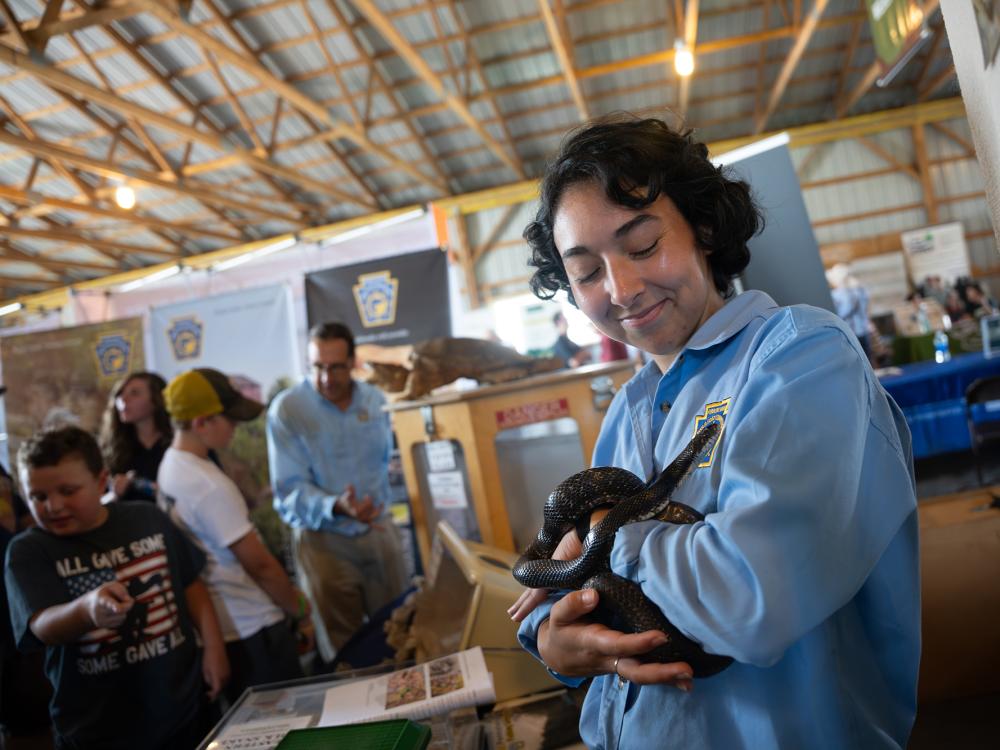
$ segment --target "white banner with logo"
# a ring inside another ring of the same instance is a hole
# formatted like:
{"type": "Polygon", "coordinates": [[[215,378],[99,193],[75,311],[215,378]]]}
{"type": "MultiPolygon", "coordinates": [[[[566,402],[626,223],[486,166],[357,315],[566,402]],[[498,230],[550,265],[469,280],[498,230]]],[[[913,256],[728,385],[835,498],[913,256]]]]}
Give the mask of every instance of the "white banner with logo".
{"type": "Polygon", "coordinates": [[[901,233],[901,239],[903,248],[907,256],[912,280],[915,285],[921,285],[928,276],[939,276],[944,284],[953,284],[956,278],[970,276],[970,265],[962,222],[954,222],[901,233]]]}
{"type": "Polygon", "coordinates": [[[286,285],[273,285],[207,297],[151,308],[148,348],[151,368],[168,380],[190,368],[209,367],[227,373],[244,395],[266,402],[279,384],[285,385],[296,380],[301,371],[299,364],[299,343],[295,337],[290,291],[286,285]]]}

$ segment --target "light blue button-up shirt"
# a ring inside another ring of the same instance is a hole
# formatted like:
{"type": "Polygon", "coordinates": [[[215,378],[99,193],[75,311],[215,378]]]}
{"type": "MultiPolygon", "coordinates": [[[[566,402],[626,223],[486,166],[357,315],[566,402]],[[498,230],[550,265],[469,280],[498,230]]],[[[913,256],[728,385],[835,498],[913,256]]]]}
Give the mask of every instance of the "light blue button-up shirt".
{"type": "MultiPolygon", "coordinates": [[[[900,411],[879,385],[855,337],[838,318],[823,310],[802,306],[779,308],[768,295],[751,290],[731,300],[699,329],[665,374],[650,363],[615,395],[595,448],[594,465],[624,466],[646,480],[666,465],[685,447],[705,413],[722,415],[725,429],[711,454],[675,492],[674,499],[701,510],[706,520],[686,527],[652,521],[628,525],[618,532],[612,556],[613,571],[637,582],[673,623],[712,653],[731,655],[737,662],[716,676],[695,680],[691,694],[666,686],[619,685],[614,675],[595,678],[585,700],[580,731],[589,748],[717,748],[721,750],[904,748],[915,716],[920,630],[917,514],[909,434],[900,411]]],[[[537,632],[555,596],[521,624],[521,643],[537,655],[537,632]]]]}
{"type": "Polygon", "coordinates": [[[391,499],[388,475],[388,466],[392,443],[389,415],[382,410],[386,399],[380,390],[366,383],[354,381],[350,406],[343,412],[319,394],[307,379],[279,394],[273,401],[267,414],[267,436],[269,465],[275,509],[289,526],[356,536],[368,532],[370,526],[332,512],[336,497],[352,483],[359,500],[369,493],[382,513],[391,499]]]}

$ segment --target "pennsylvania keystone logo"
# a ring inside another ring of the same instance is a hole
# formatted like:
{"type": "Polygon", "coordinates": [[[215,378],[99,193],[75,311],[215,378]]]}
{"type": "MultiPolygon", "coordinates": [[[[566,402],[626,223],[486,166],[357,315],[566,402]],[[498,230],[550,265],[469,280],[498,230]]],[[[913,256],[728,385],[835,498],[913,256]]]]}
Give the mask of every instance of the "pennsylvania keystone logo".
{"type": "Polygon", "coordinates": [[[392,277],[390,271],[382,271],[373,273],[359,275],[357,284],[353,286],[353,290],[361,321],[364,327],[369,328],[390,325],[395,323],[398,286],[398,280],[392,277]]]}
{"type": "Polygon", "coordinates": [[[175,359],[180,361],[194,359],[200,357],[203,329],[203,325],[195,316],[191,315],[173,320],[167,332],[175,359]]]}
{"type": "Polygon", "coordinates": [[[721,438],[725,425],[725,420],[732,398],[730,397],[720,401],[706,404],[704,413],[695,417],[694,435],[706,424],[712,421],[718,422],[720,426],[719,434],[706,448],[701,457],[701,461],[697,464],[698,468],[710,467],[714,460],[716,449],[721,438]]]}
{"type": "Polygon", "coordinates": [[[119,333],[111,333],[100,338],[95,346],[95,352],[101,372],[103,377],[119,377],[125,375],[129,370],[129,366],[131,350],[131,339],[127,335],[119,333]]]}

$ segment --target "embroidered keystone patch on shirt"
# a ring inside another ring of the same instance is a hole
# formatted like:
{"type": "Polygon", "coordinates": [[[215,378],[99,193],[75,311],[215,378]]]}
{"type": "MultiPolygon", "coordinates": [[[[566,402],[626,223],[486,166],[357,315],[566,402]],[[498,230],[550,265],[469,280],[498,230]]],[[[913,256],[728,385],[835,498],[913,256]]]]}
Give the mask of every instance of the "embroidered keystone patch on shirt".
{"type": "Polygon", "coordinates": [[[717,446],[721,438],[725,425],[725,419],[733,397],[729,397],[723,400],[706,404],[704,413],[696,416],[693,434],[697,433],[702,427],[710,421],[717,421],[720,426],[719,435],[707,446],[696,468],[703,468],[710,467],[713,463],[717,446]]]}

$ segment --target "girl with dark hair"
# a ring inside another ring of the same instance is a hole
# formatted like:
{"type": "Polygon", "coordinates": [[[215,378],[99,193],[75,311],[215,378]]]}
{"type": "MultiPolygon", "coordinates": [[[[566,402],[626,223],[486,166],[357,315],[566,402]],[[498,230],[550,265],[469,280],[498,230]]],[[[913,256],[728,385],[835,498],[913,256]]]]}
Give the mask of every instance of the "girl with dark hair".
{"type": "MultiPolygon", "coordinates": [[[[527,590],[511,609],[521,642],[569,685],[594,677],[581,713],[580,734],[589,748],[687,747],[698,748],[904,748],[914,719],[920,636],[917,519],[909,435],[903,415],[880,386],[856,337],[835,314],[808,306],[781,307],[759,290],[735,295],[733,280],[749,263],[748,241],[762,225],[748,186],[709,161],[705,145],[657,120],[616,117],[585,126],[569,137],[543,177],[538,215],[525,231],[536,270],[530,286],[543,299],[562,288],[603,334],[648,353],[651,359],[613,398],[594,449],[593,465],[623,467],[647,481],[659,475],[709,420],[723,428],[670,499],[700,511],[704,520],[684,526],[654,520],[627,524],[616,532],[610,562],[614,573],[636,582],[675,627],[709,653],[733,658],[731,666],[703,679],[685,663],[646,662],[643,655],[669,641],[663,632],[623,633],[591,619],[599,597],[596,591],[527,590]]],[[[561,560],[579,557],[582,542],[572,529],[554,554],[561,560]]],[[[590,518],[592,529],[608,511],[596,510],[590,518]]]]}
{"type": "Polygon", "coordinates": [[[113,493],[119,500],[142,500],[155,501],[156,477],[160,462],[172,439],[173,432],[162,394],[166,384],[162,377],[152,372],[135,372],[120,380],[112,390],[104,415],[100,437],[101,448],[112,476],[111,481],[113,493]]]}

